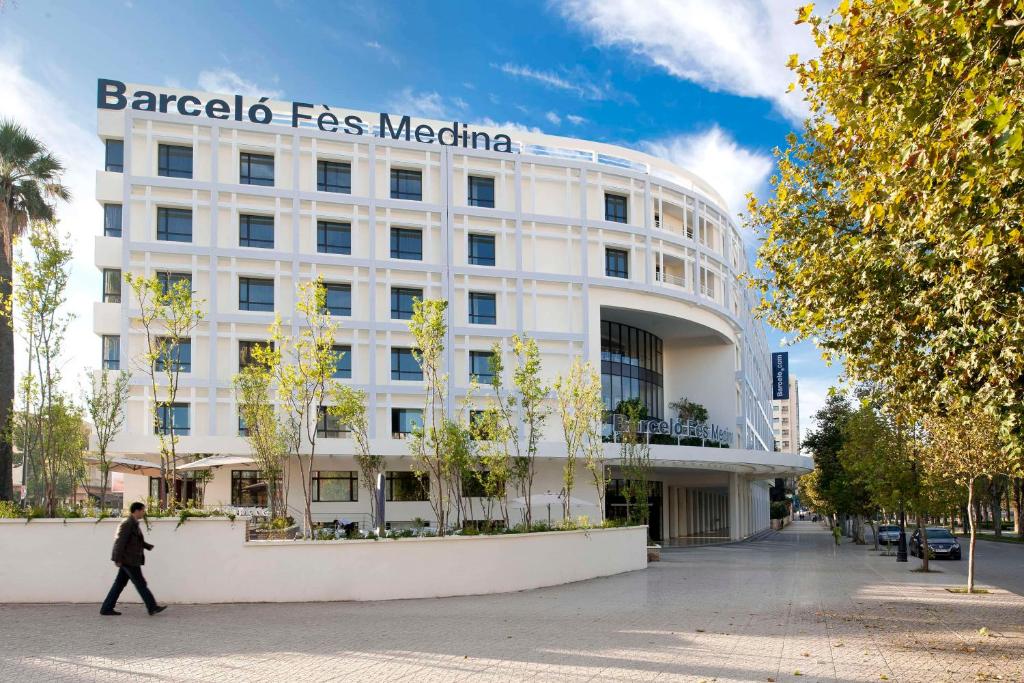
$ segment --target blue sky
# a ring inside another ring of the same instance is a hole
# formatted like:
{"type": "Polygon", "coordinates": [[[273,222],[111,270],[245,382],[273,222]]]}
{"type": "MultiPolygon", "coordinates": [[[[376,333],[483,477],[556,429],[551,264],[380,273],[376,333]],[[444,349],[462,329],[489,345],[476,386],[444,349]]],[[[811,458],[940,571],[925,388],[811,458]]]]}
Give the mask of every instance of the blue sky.
{"type": "MultiPolygon", "coordinates": [[[[804,108],[798,93],[785,95],[790,76],[784,65],[788,54],[813,51],[805,29],[792,24],[797,2],[787,0],[565,0],[561,2],[357,2],[309,4],[290,0],[259,3],[125,0],[87,2],[13,0],[0,9],[0,116],[14,116],[50,144],[69,164],[68,180],[77,198],[60,213],[76,244],[73,306],[83,314],[72,331],[83,338],[66,374],[73,378],[98,357],[98,343],[91,336],[91,305],[100,283],[92,263],[92,239],[100,225],[99,208],[92,199],[95,173],[101,162],[101,146],[94,134],[96,78],[273,96],[353,108],[522,127],[638,148],[669,158],[709,179],[739,213],[744,192],[764,193],[771,168],[771,150],[798,126],[804,108]]],[[[838,373],[824,365],[814,347],[807,342],[790,347],[792,372],[799,377],[804,428],[838,373]]],[[[782,349],[782,334],[769,330],[771,349],[782,349]]]]}

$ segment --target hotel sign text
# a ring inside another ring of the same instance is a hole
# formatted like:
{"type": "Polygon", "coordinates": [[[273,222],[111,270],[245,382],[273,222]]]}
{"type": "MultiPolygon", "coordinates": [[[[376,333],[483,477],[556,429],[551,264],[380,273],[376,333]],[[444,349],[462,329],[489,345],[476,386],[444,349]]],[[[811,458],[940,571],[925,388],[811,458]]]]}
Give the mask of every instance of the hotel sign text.
{"type": "MultiPolygon", "coordinates": [[[[139,111],[177,114],[187,116],[268,125],[274,122],[274,114],[266,103],[267,96],[246,104],[243,95],[235,95],[230,100],[215,98],[204,101],[198,96],[190,94],[181,95],[145,90],[137,90],[128,95],[126,83],[108,79],[98,79],[97,94],[98,109],[119,110],[130,109],[139,111]]],[[[507,134],[491,134],[481,131],[471,131],[466,124],[454,120],[451,125],[435,129],[432,125],[424,123],[413,126],[410,116],[393,117],[386,113],[380,113],[378,121],[378,137],[385,138],[512,153],[512,141],[507,134]]],[[[323,132],[359,136],[370,133],[371,128],[359,115],[335,113],[326,105],[318,105],[302,102],[291,102],[290,127],[314,127],[323,132]]]]}

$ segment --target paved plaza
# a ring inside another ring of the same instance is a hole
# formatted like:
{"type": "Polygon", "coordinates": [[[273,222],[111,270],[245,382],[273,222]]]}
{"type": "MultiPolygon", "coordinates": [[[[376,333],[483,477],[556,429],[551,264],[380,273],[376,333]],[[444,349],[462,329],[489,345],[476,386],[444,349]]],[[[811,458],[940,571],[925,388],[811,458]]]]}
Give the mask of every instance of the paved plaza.
{"type": "MultiPolygon", "coordinates": [[[[1024,681],[1024,598],[991,578],[989,595],[951,595],[943,586],[961,584],[966,562],[936,563],[943,573],[924,575],[910,572],[917,560],[901,566],[861,545],[833,546],[831,536],[814,523],[800,523],[752,543],[671,551],[647,570],[555,588],[506,595],[371,603],[348,603],[175,606],[159,617],[149,618],[139,605],[125,604],[122,618],[100,618],[97,605],[0,606],[0,681],[521,681],[879,681],[1024,681]]],[[[999,569],[992,576],[1018,578],[1024,573],[1024,547],[979,542],[980,582],[987,583],[985,561],[999,569]]],[[[202,580],[202,572],[231,569],[199,568],[182,580],[202,580]]]]}

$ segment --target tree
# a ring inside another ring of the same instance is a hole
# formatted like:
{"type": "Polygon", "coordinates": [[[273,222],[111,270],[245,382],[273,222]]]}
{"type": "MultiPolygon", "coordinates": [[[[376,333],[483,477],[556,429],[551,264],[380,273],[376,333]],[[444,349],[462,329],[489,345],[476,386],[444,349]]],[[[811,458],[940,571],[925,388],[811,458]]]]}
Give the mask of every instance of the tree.
{"type": "Polygon", "coordinates": [[[801,136],[790,136],[771,182],[774,196],[763,202],[750,197],[750,223],[763,232],[757,265],[768,273],[756,281],[765,296],[760,309],[772,325],[803,338],[815,338],[828,357],[841,357],[851,379],[886,383],[897,395],[939,414],[948,406],[977,403],[993,416],[1006,444],[1019,456],[1024,438],[1024,233],[1020,222],[1024,211],[1024,89],[1020,75],[1022,6],[1016,2],[932,2],[845,0],[828,17],[813,16],[811,5],[801,9],[798,22],[808,22],[821,55],[803,61],[795,54],[789,59],[811,111],[801,136]]]}
{"type": "Polygon", "coordinates": [[[676,411],[678,418],[686,422],[692,422],[698,424],[702,424],[707,422],[709,418],[709,414],[706,408],[702,405],[691,401],[686,397],[682,397],[678,400],[669,404],[669,408],[676,411]]]}
{"type": "Polygon", "coordinates": [[[525,511],[527,528],[532,524],[532,487],[535,474],[536,456],[545,423],[551,411],[545,401],[550,390],[541,378],[541,365],[539,349],[534,339],[513,334],[512,341],[512,349],[518,363],[513,370],[513,384],[517,391],[517,395],[509,397],[508,403],[510,407],[519,407],[519,422],[523,425],[526,438],[525,448],[520,444],[518,424],[508,426],[515,437],[517,457],[513,469],[518,471],[516,476],[522,483],[526,504],[525,511]]]}
{"type": "Polygon", "coordinates": [[[271,521],[277,519],[281,514],[283,506],[281,484],[287,447],[288,428],[281,420],[273,401],[273,384],[276,371],[281,361],[280,350],[269,345],[257,345],[253,350],[252,357],[234,378],[233,382],[238,403],[239,414],[245,427],[245,437],[253,457],[267,486],[267,498],[271,521]]]}
{"type": "MultiPolygon", "coordinates": [[[[571,497],[575,482],[577,457],[582,454],[587,460],[588,471],[597,468],[593,447],[596,443],[602,450],[600,427],[603,410],[600,374],[594,371],[589,362],[583,364],[578,357],[573,360],[566,376],[558,375],[553,384],[566,450],[566,462],[563,468],[563,484],[564,488],[563,515],[567,521],[571,515],[571,497]]],[[[595,482],[604,480],[603,469],[600,473],[594,472],[595,482]]]]}
{"type": "Polygon", "coordinates": [[[328,409],[329,413],[337,418],[340,424],[345,425],[352,435],[356,445],[355,457],[363,487],[369,495],[371,507],[371,517],[376,528],[384,528],[385,521],[381,515],[377,493],[377,477],[386,470],[384,456],[372,452],[369,439],[365,391],[344,385],[336,384],[332,402],[328,409]]]}
{"type": "Polygon", "coordinates": [[[29,501],[41,501],[47,516],[54,517],[61,502],[75,496],[78,485],[85,480],[86,469],[83,454],[88,445],[89,431],[82,418],[82,412],[64,393],[56,393],[49,403],[41,406],[42,413],[21,411],[14,416],[19,425],[15,432],[15,442],[22,451],[22,463],[26,471],[27,497],[29,501]]]}
{"type": "Polygon", "coordinates": [[[13,500],[12,463],[12,425],[8,423],[14,407],[15,391],[15,358],[12,308],[13,278],[13,246],[18,237],[35,221],[49,222],[55,219],[54,202],[70,200],[70,192],[60,181],[65,167],[42,143],[13,121],[0,119],[0,500],[13,500]]]}
{"type": "Polygon", "coordinates": [[[182,367],[180,354],[183,346],[191,343],[192,333],[204,318],[202,307],[206,301],[193,299],[191,278],[185,278],[174,281],[168,276],[163,282],[158,275],[147,277],[126,273],[124,277],[134,295],[139,307],[138,323],[144,334],[144,351],[135,360],[150,381],[151,399],[151,416],[154,432],[158,437],[161,455],[161,473],[160,504],[164,507],[175,507],[176,501],[178,427],[175,423],[175,409],[182,367]]]}
{"type": "Polygon", "coordinates": [[[504,372],[503,350],[501,344],[496,342],[492,347],[489,359],[490,385],[496,401],[492,402],[470,422],[471,434],[476,438],[479,464],[475,475],[483,488],[488,502],[487,518],[491,519],[492,501],[497,500],[502,517],[507,528],[510,524],[508,509],[508,489],[518,481],[513,450],[518,454],[518,421],[514,421],[511,408],[507,399],[503,394],[504,372]]]}
{"type": "Polygon", "coordinates": [[[975,551],[977,522],[974,505],[976,483],[981,477],[1001,475],[1021,475],[1020,460],[1000,442],[997,420],[980,406],[975,405],[953,409],[941,416],[928,416],[924,421],[927,442],[924,460],[925,466],[936,479],[946,479],[965,489],[967,493],[967,506],[970,525],[970,540],[967,585],[967,593],[973,592],[975,575],[975,551]]]}
{"type": "Polygon", "coordinates": [[[48,222],[36,222],[29,231],[28,254],[15,265],[16,285],[13,295],[13,310],[17,311],[22,336],[25,342],[27,371],[22,375],[21,388],[24,415],[22,440],[26,466],[38,468],[35,474],[42,476],[43,496],[48,514],[54,515],[58,501],[56,475],[63,471],[64,453],[69,447],[66,437],[67,415],[74,410],[69,399],[60,391],[61,371],[61,357],[68,326],[74,316],[64,311],[72,253],[65,245],[70,241],[68,236],[58,234],[55,224],[48,222]]]}
{"type": "Polygon", "coordinates": [[[838,515],[840,523],[859,506],[865,494],[861,486],[854,490],[853,484],[839,457],[845,442],[843,431],[852,413],[850,404],[846,397],[836,391],[832,391],[827,398],[826,403],[814,416],[818,428],[809,432],[803,442],[806,449],[813,457],[815,466],[813,476],[805,476],[801,481],[815,510],[830,518],[838,515]]]}
{"type": "Polygon", "coordinates": [[[274,347],[282,355],[276,369],[278,399],[283,415],[285,440],[291,456],[295,458],[299,467],[304,498],[304,535],[312,537],[312,473],[319,433],[327,424],[329,403],[336,395],[337,382],[333,378],[336,368],[337,354],[333,349],[339,325],[334,322],[326,305],[326,290],[321,279],[301,283],[297,293],[296,314],[300,324],[298,336],[285,335],[280,316],[276,316],[270,330],[274,347]]]}
{"type": "Polygon", "coordinates": [[[82,397],[86,412],[93,425],[97,446],[96,453],[101,479],[99,499],[101,511],[106,504],[106,496],[109,484],[110,464],[108,457],[108,450],[110,443],[123,427],[125,419],[125,405],[129,396],[130,373],[124,369],[116,373],[100,370],[90,374],[89,388],[84,392],[82,397]]]}
{"type": "Polygon", "coordinates": [[[636,403],[628,403],[620,423],[620,466],[624,480],[622,494],[626,501],[627,520],[629,524],[640,525],[649,525],[649,479],[651,470],[650,447],[647,439],[641,436],[640,427],[641,421],[640,410],[636,403]]]}
{"type": "Polygon", "coordinates": [[[430,505],[437,521],[439,535],[445,535],[449,524],[450,509],[453,504],[461,509],[460,491],[462,476],[471,446],[470,431],[449,417],[447,401],[448,376],[443,370],[443,360],[447,330],[446,314],[447,300],[415,300],[409,328],[415,340],[414,355],[424,375],[424,399],[421,424],[414,432],[410,442],[410,451],[413,457],[417,475],[428,480],[430,505]]]}

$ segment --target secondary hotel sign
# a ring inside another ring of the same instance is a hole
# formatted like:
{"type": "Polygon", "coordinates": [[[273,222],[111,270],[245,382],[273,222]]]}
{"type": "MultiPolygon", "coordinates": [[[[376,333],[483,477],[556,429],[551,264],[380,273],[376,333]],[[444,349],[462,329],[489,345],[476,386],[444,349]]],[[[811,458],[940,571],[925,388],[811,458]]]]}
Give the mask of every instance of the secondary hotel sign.
{"type": "Polygon", "coordinates": [[[772,371],[773,399],[780,400],[789,400],[789,381],[788,352],[774,352],[772,355],[772,371]]]}
{"type": "MultiPolygon", "coordinates": [[[[228,99],[213,98],[205,101],[193,94],[180,95],[148,90],[136,90],[128,95],[126,83],[108,79],[98,79],[97,94],[98,109],[121,110],[128,108],[132,110],[159,113],[174,113],[185,116],[268,125],[274,123],[274,114],[266,103],[267,97],[247,102],[241,94],[228,99]]],[[[471,131],[466,124],[456,121],[449,126],[437,129],[424,122],[413,127],[410,116],[393,117],[385,112],[378,115],[378,137],[385,138],[512,153],[512,141],[507,134],[491,134],[481,131],[471,131]]],[[[368,134],[372,129],[360,116],[343,112],[335,113],[326,105],[318,105],[302,102],[291,102],[290,127],[314,127],[323,132],[357,136],[368,134]]]]}

